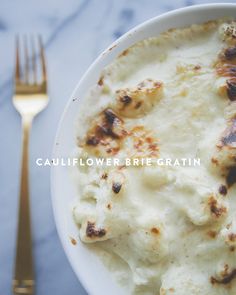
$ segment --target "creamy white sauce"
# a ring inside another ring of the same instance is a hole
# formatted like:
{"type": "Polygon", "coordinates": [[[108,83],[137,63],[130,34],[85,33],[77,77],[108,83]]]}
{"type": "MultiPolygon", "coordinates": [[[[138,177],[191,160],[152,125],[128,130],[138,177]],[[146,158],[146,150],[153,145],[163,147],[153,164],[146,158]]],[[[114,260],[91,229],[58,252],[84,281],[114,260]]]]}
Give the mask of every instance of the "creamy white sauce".
{"type": "MultiPolygon", "coordinates": [[[[94,243],[93,249],[102,257],[106,264],[114,273],[119,281],[126,284],[131,294],[160,295],[232,295],[236,294],[236,278],[227,284],[212,283],[212,277],[219,280],[225,277],[222,273],[227,265],[229,273],[236,268],[236,243],[236,239],[231,241],[228,235],[236,233],[236,184],[230,188],[226,196],[222,196],[219,192],[220,185],[225,184],[225,179],[211,161],[216,152],[216,146],[227,124],[226,112],[229,105],[229,99],[219,94],[219,86],[225,83],[226,78],[217,76],[215,68],[215,64],[222,49],[229,46],[222,32],[222,20],[171,31],[154,38],[140,42],[132,47],[105,69],[102,74],[102,85],[97,85],[91,90],[79,112],[78,137],[83,142],[93,123],[105,108],[112,108],[124,122],[124,128],[128,130],[141,125],[151,132],[151,136],[158,142],[158,157],[183,158],[201,158],[201,165],[193,167],[129,167],[121,169],[106,167],[78,167],[76,173],[79,195],[73,212],[75,220],[80,228],[80,239],[86,243],[94,243]],[[126,89],[132,97],[138,84],[147,79],[161,82],[163,87],[153,98],[145,94],[137,94],[145,97],[143,103],[143,114],[137,113],[135,109],[122,113],[117,103],[117,90],[126,89]],[[107,234],[88,238],[87,231],[88,222],[94,223],[95,229],[105,229],[107,234]],[[117,194],[112,191],[114,181],[122,184],[121,190],[117,194]],[[214,212],[214,200],[220,212],[214,212]],[[153,106],[144,105],[151,102],[153,106]]],[[[121,149],[115,156],[119,158],[132,155],[132,135],[124,138],[121,149]]],[[[93,147],[78,147],[78,157],[87,157],[92,155],[93,147]]],[[[235,104],[230,111],[236,115],[235,104]]]]}

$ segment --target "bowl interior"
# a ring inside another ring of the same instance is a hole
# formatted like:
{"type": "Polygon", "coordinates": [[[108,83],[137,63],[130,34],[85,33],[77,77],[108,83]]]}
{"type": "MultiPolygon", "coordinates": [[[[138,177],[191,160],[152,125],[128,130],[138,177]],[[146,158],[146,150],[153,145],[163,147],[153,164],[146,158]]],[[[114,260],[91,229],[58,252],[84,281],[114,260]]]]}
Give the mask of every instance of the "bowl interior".
{"type": "MultiPolygon", "coordinates": [[[[61,120],[56,137],[53,154],[53,158],[66,158],[72,155],[74,149],[76,144],[75,136],[76,132],[76,121],[78,118],[78,110],[81,103],[86,103],[84,98],[90,87],[97,83],[101,70],[115,58],[121,52],[133,44],[145,38],[156,36],[160,33],[171,28],[181,27],[190,25],[194,23],[199,23],[222,17],[235,17],[236,11],[236,4],[210,4],[206,5],[194,6],[173,11],[157,17],[142,24],[132,30],[123,36],[111,45],[111,50],[108,49],[102,54],[98,58],[87,71],[77,86],[66,108],[61,120]]],[[[72,210],[71,205],[76,196],[76,185],[73,181],[69,172],[70,167],[56,166],[51,168],[51,178],[52,198],[53,206],[57,229],[66,254],[77,276],[87,291],[91,295],[100,295],[107,294],[108,291],[114,295],[123,295],[128,293],[116,283],[109,272],[103,265],[99,259],[80,242],[75,246],[70,242],[70,237],[78,237],[78,230],[72,218],[72,210]]]]}

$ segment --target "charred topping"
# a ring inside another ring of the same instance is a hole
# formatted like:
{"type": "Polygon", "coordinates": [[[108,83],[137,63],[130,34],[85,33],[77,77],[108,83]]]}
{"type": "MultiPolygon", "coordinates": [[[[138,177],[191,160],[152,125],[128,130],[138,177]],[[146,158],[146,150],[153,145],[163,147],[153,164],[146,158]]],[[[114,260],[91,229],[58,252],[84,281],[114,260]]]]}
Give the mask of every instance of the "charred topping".
{"type": "Polygon", "coordinates": [[[230,223],[226,225],[226,228],[229,230],[231,228],[232,224],[232,222],[230,222],[230,223]]]}
{"type": "Polygon", "coordinates": [[[140,101],[136,103],[138,104],[135,105],[135,109],[141,108],[140,107],[142,104],[142,102],[140,101]]]}
{"type": "Polygon", "coordinates": [[[99,141],[99,140],[96,136],[92,136],[88,138],[86,142],[87,145],[91,145],[94,146],[98,145],[99,141]]]}
{"type": "Polygon", "coordinates": [[[235,246],[230,246],[229,250],[232,252],[236,251],[235,250],[235,246]]]}
{"type": "Polygon", "coordinates": [[[229,284],[236,276],[236,269],[233,269],[229,274],[225,275],[223,279],[217,279],[213,277],[211,277],[211,283],[213,284],[217,283],[218,284],[229,284]]]}
{"type": "Polygon", "coordinates": [[[236,129],[235,132],[229,133],[226,137],[225,136],[222,140],[223,145],[229,145],[236,142],[236,129]]]}
{"type": "Polygon", "coordinates": [[[101,177],[103,179],[107,179],[108,178],[108,174],[107,173],[103,173],[101,177]]]}
{"type": "Polygon", "coordinates": [[[105,136],[108,136],[114,139],[118,139],[121,137],[113,131],[113,127],[117,124],[119,124],[123,121],[110,109],[107,109],[102,112],[102,119],[95,127],[92,132],[92,135],[88,136],[86,143],[88,145],[95,146],[101,143],[102,144],[105,136]]]}
{"type": "Polygon", "coordinates": [[[120,183],[116,182],[114,182],[112,186],[112,189],[114,193],[118,194],[120,192],[122,185],[120,183]]]}
{"type": "Polygon", "coordinates": [[[235,77],[236,73],[236,67],[234,65],[230,64],[224,64],[222,65],[217,67],[217,72],[220,76],[227,77],[227,76],[231,77],[235,77]]]}
{"type": "Polygon", "coordinates": [[[200,65],[196,65],[194,68],[194,70],[198,70],[202,68],[201,67],[200,65]]]}
{"type": "Polygon", "coordinates": [[[220,185],[219,190],[219,192],[220,194],[225,196],[227,193],[227,187],[224,185],[220,185]]]}
{"type": "Polygon", "coordinates": [[[157,236],[160,232],[158,228],[154,227],[151,229],[151,231],[153,234],[157,234],[157,236]]]}
{"type": "Polygon", "coordinates": [[[236,234],[232,233],[231,232],[228,236],[229,241],[233,242],[236,241],[236,234]]]}
{"type": "Polygon", "coordinates": [[[225,32],[226,35],[232,37],[232,38],[236,38],[236,35],[235,28],[234,24],[229,24],[226,29],[225,32]]]}
{"type": "Polygon", "coordinates": [[[107,207],[110,211],[111,208],[111,206],[110,202],[107,206],[107,207]]]}
{"type": "Polygon", "coordinates": [[[125,165],[120,165],[119,167],[118,165],[118,170],[121,170],[125,168],[127,166],[125,165]]]}
{"type": "Polygon", "coordinates": [[[97,126],[97,132],[98,136],[100,133],[100,136],[105,135],[110,136],[112,138],[117,139],[120,137],[117,134],[113,132],[112,127],[108,125],[104,125],[102,126],[97,126]]]}
{"type": "Polygon", "coordinates": [[[157,141],[158,140],[153,137],[152,136],[148,130],[145,130],[144,126],[136,126],[131,130],[130,134],[133,135],[133,146],[138,153],[141,152],[146,151],[150,157],[156,156],[159,150],[158,143],[154,141],[157,141]]]}
{"type": "Polygon", "coordinates": [[[111,154],[111,153],[115,154],[121,149],[118,147],[114,148],[109,148],[105,151],[109,154],[111,154]]]}
{"type": "Polygon", "coordinates": [[[104,112],[105,118],[107,123],[111,124],[112,126],[113,124],[116,118],[117,120],[118,118],[111,109],[106,109],[104,112]]]}
{"type": "Polygon", "coordinates": [[[211,162],[216,165],[219,165],[219,163],[217,159],[215,158],[211,158],[211,162]]]}
{"type": "Polygon", "coordinates": [[[230,79],[226,81],[227,85],[227,93],[228,97],[231,101],[235,101],[236,99],[236,83],[235,79],[230,79]]]}
{"type": "Polygon", "coordinates": [[[209,230],[207,233],[209,237],[214,238],[217,236],[217,232],[213,230],[209,230]]]}
{"type": "Polygon", "coordinates": [[[229,74],[233,76],[235,76],[236,72],[236,67],[234,66],[229,66],[229,74]]]}
{"type": "Polygon", "coordinates": [[[235,143],[236,141],[236,120],[233,120],[232,125],[226,129],[225,133],[222,138],[221,141],[223,145],[230,145],[235,143]]]}
{"type": "Polygon", "coordinates": [[[98,85],[101,86],[104,84],[104,80],[103,82],[104,78],[105,77],[101,76],[98,82],[98,85]]]}
{"type": "Polygon", "coordinates": [[[209,201],[210,209],[211,213],[215,215],[218,218],[224,213],[226,212],[226,208],[224,207],[220,207],[216,205],[218,205],[217,200],[213,197],[211,197],[209,201]]]}
{"type": "Polygon", "coordinates": [[[130,96],[126,95],[120,97],[120,101],[125,105],[127,105],[131,103],[132,102],[132,98],[130,96]]]}
{"type": "Polygon", "coordinates": [[[101,237],[105,236],[106,232],[106,230],[104,229],[97,229],[96,230],[95,225],[94,221],[93,223],[88,221],[87,225],[86,232],[87,237],[93,238],[94,237],[101,237]]]}
{"type": "Polygon", "coordinates": [[[149,149],[153,151],[157,151],[158,150],[158,146],[157,143],[153,143],[149,145],[149,149]]]}
{"type": "Polygon", "coordinates": [[[226,59],[227,60],[231,60],[235,58],[236,56],[236,46],[228,48],[227,48],[224,53],[224,55],[226,59]]]}
{"type": "Polygon", "coordinates": [[[236,181],[236,167],[230,167],[229,170],[228,174],[226,178],[226,180],[228,187],[231,187],[236,181]]]}
{"type": "Polygon", "coordinates": [[[104,119],[100,125],[96,126],[95,132],[98,138],[100,137],[100,139],[103,135],[107,135],[113,138],[116,138],[120,137],[118,135],[114,133],[112,129],[116,122],[118,122],[117,123],[121,121],[111,109],[106,109],[103,113],[104,119]]]}

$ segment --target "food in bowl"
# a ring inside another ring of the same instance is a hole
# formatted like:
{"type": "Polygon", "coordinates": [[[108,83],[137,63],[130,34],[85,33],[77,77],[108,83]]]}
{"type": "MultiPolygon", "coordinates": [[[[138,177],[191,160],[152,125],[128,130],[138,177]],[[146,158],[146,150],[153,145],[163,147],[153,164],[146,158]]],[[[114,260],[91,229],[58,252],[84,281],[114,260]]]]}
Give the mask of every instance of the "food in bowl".
{"type": "Polygon", "coordinates": [[[75,172],[78,195],[73,211],[74,219],[77,225],[81,241],[98,254],[120,283],[126,285],[129,294],[172,295],[217,295],[236,294],[236,94],[236,24],[235,20],[221,19],[180,29],[172,29],[159,35],[139,42],[126,50],[104,69],[98,82],[86,96],[86,103],[79,108],[79,122],[77,130],[77,157],[82,159],[93,158],[117,158],[123,163],[125,159],[188,159],[201,158],[201,165],[100,165],[78,165],[75,172]]]}

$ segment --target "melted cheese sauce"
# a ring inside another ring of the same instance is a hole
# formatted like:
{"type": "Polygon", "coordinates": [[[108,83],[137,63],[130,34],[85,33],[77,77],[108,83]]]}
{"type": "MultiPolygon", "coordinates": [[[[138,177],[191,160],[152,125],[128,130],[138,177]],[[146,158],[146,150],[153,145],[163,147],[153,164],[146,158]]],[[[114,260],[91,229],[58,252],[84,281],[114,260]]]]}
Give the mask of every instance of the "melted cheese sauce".
{"type": "Polygon", "coordinates": [[[189,167],[154,166],[150,167],[79,167],[76,171],[76,180],[79,192],[73,212],[74,218],[79,227],[80,238],[85,243],[93,244],[92,250],[97,252],[122,284],[126,284],[130,294],[161,295],[232,295],[236,293],[236,185],[227,183],[226,179],[229,172],[235,165],[235,127],[236,109],[234,101],[235,90],[226,79],[234,77],[234,67],[236,54],[235,43],[235,22],[221,20],[182,29],[171,30],[157,37],[142,41],[125,51],[112,64],[105,68],[98,83],[88,94],[84,104],[79,111],[78,138],[77,157],[119,157],[201,158],[201,166],[189,167]],[[231,67],[231,74],[222,74],[218,67],[225,67],[226,60],[231,67]]]}

